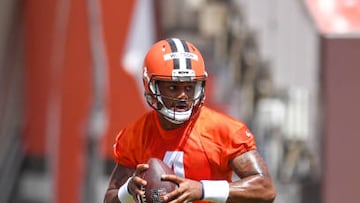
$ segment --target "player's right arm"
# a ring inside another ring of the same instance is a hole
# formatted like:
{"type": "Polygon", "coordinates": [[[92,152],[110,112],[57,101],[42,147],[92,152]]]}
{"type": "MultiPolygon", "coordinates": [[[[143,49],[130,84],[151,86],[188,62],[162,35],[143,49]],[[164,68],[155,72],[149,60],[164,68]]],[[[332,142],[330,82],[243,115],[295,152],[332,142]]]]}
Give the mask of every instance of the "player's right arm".
{"type": "MultiPolygon", "coordinates": [[[[137,175],[148,168],[148,164],[141,164],[137,165],[136,169],[127,167],[117,164],[114,168],[110,177],[109,184],[105,194],[104,201],[104,203],[118,203],[122,202],[119,199],[119,188],[123,186],[123,191],[129,195],[136,196],[134,195],[140,194],[143,192],[140,190],[141,186],[146,184],[146,181],[137,176],[137,175]]],[[[121,203],[129,203],[125,201],[121,203]]],[[[120,196],[124,196],[124,194],[121,194],[120,196]]]]}
{"type": "Polygon", "coordinates": [[[130,176],[134,173],[134,169],[132,168],[128,168],[117,164],[114,168],[111,174],[108,187],[106,191],[104,199],[104,203],[120,203],[118,196],[118,191],[120,187],[121,186],[125,183],[130,176]]]}

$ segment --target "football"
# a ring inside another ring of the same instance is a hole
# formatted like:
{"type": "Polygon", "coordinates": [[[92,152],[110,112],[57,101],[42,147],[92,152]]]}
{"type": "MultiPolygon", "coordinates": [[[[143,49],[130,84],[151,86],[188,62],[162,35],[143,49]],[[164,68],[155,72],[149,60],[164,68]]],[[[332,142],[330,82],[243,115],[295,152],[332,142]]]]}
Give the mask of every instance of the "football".
{"type": "Polygon", "coordinates": [[[144,203],[162,203],[163,201],[163,196],[177,188],[177,186],[175,183],[168,181],[162,181],[160,177],[164,174],[174,174],[174,173],[169,166],[164,163],[164,162],[159,159],[155,158],[150,158],[147,163],[149,164],[149,168],[140,175],[143,179],[147,181],[147,185],[143,188],[142,188],[145,192],[146,193],[142,196],[138,198],[139,202],[144,203]]]}

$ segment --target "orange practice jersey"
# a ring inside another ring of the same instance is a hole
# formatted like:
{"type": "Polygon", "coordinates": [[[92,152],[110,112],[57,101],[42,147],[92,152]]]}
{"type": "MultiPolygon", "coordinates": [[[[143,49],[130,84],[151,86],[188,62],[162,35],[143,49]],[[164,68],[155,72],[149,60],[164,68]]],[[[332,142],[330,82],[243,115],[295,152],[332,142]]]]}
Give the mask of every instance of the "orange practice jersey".
{"type": "Polygon", "coordinates": [[[133,124],[121,131],[117,137],[114,146],[114,157],[116,162],[121,165],[134,168],[140,163],[146,163],[150,157],[155,157],[161,159],[171,167],[177,175],[195,180],[226,180],[231,181],[232,171],[229,165],[230,161],[235,157],[248,151],[256,149],[255,138],[244,123],[217,112],[206,107],[202,107],[201,111],[198,116],[179,129],[171,130],[163,130],[160,125],[158,116],[156,111],[152,111],[147,113],[133,124]]]}

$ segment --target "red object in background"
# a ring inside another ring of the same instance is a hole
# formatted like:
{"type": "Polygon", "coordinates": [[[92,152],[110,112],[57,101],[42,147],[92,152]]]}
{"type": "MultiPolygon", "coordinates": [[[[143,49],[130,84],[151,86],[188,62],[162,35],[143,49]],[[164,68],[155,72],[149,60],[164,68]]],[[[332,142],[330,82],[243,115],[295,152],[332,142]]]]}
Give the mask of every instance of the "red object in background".
{"type": "Polygon", "coordinates": [[[108,117],[108,125],[102,138],[102,144],[101,149],[103,158],[111,160],[112,158],[113,146],[116,136],[120,130],[141,115],[146,110],[144,104],[141,90],[138,89],[135,79],[126,72],[121,62],[121,59],[124,55],[127,35],[129,31],[130,23],[133,13],[132,13],[135,5],[135,1],[101,1],[103,25],[104,39],[106,46],[106,50],[109,67],[108,71],[109,75],[108,81],[109,83],[108,98],[106,99],[108,102],[105,106],[108,117]]]}
{"type": "Polygon", "coordinates": [[[91,64],[89,44],[88,22],[85,1],[26,1],[25,6],[25,88],[25,108],[25,122],[24,143],[26,156],[45,158],[50,165],[50,174],[52,179],[51,192],[52,202],[59,202],[76,203],[82,201],[82,190],[85,174],[87,133],[86,128],[91,102],[91,64]]]}
{"type": "Polygon", "coordinates": [[[24,11],[25,42],[25,57],[24,80],[24,119],[25,131],[23,137],[25,151],[28,156],[43,157],[46,153],[46,127],[47,111],[51,86],[49,86],[50,80],[50,60],[51,56],[54,26],[54,16],[53,16],[56,5],[53,1],[35,1],[33,2],[26,2],[24,11]]]}
{"type": "Polygon", "coordinates": [[[306,0],[307,7],[308,7],[321,33],[327,34],[332,33],[342,34],[343,33],[349,33],[360,32],[360,1],[356,0],[306,0]]]}
{"type": "MultiPolygon", "coordinates": [[[[42,1],[38,2],[25,2],[25,92],[25,119],[24,146],[27,157],[39,157],[49,161],[52,179],[52,196],[53,202],[81,202],[84,179],[86,172],[86,161],[88,124],[90,113],[93,77],[92,67],[90,55],[89,22],[86,3],[81,1],[42,1]]],[[[125,48],[125,39],[135,1],[101,1],[104,39],[106,49],[109,75],[106,79],[109,83],[108,96],[106,105],[108,124],[106,131],[103,136],[104,148],[104,158],[112,158],[112,145],[119,130],[145,111],[144,103],[140,93],[136,93],[137,86],[133,78],[125,72],[120,62],[120,57],[123,53],[125,48]]]]}

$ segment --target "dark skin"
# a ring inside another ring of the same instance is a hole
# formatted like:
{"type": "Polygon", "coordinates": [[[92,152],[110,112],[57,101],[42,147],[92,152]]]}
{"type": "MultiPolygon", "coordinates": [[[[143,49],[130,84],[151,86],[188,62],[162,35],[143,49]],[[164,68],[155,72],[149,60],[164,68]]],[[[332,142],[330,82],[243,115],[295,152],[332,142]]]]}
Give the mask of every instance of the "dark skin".
{"type": "MultiPolygon", "coordinates": [[[[253,150],[242,154],[234,158],[228,165],[240,179],[233,182],[229,183],[230,189],[227,202],[254,203],[271,203],[275,199],[276,191],[265,162],[261,156],[257,151],[253,150]]],[[[120,165],[116,165],[110,177],[109,185],[104,198],[104,203],[119,203],[117,195],[119,187],[124,184],[129,177],[132,177],[128,185],[128,190],[135,200],[137,195],[142,195],[144,192],[140,190],[141,186],[146,186],[146,181],[139,177],[138,175],[150,167],[146,164],[138,164],[136,169],[127,167],[120,165]]],[[[165,201],[172,203],[192,202],[200,199],[202,195],[202,187],[201,182],[173,175],[163,175],[161,179],[165,180],[175,182],[179,187],[164,197],[165,201]]],[[[159,88],[161,93],[172,98],[185,99],[191,99],[194,94],[195,82],[159,82],[159,88]]],[[[175,105],[176,101],[171,100],[162,99],[168,108],[174,108],[178,111],[186,111],[191,106],[191,102],[187,102],[187,106],[183,105],[175,105]]],[[[161,126],[167,130],[181,127],[182,124],[175,124],[170,122],[159,114],[161,126]]]]}

